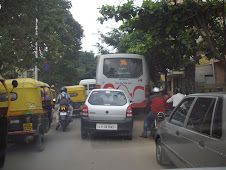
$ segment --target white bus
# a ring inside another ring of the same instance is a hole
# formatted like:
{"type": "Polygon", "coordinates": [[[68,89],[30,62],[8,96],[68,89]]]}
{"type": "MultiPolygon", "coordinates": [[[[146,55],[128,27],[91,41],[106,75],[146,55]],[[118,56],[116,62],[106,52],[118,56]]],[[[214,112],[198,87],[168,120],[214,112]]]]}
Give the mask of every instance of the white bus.
{"type": "Polygon", "coordinates": [[[150,83],[149,75],[149,71],[145,57],[140,55],[134,54],[106,54],[108,55],[103,55],[99,57],[97,61],[96,78],[96,88],[108,88],[119,89],[124,90],[126,94],[132,103],[132,108],[144,108],[150,95],[150,88],[149,81],[150,83]]]}
{"type": "Polygon", "coordinates": [[[96,79],[84,79],[80,81],[79,84],[80,85],[81,85],[85,86],[86,90],[86,96],[87,94],[87,97],[91,90],[92,90],[96,88],[96,79]]]}

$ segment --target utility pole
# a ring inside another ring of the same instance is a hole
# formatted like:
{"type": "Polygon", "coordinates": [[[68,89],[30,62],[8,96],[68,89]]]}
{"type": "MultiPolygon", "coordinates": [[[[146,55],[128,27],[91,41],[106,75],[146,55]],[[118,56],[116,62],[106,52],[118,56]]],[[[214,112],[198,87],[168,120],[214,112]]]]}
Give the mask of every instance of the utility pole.
{"type": "MultiPolygon", "coordinates": [[[[38,19],[36,18],[35,34],[36,39],[36,43],[35,44],[36,48],[35,52],[36,60],[38,57],[38,19]]],[[[35,79],[38,80],[38,71],[37,64],[36,62],[35,69],[35,79]]]]}

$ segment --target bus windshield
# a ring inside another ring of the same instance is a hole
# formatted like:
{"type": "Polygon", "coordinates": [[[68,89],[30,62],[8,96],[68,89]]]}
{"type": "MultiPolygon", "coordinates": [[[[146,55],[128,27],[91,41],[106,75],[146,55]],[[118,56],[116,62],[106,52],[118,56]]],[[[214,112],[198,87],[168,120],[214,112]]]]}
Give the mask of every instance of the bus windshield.
{"type": "Polygon", "coordinates": [[[104,58],[103,73],[107,78],[136,78],[140,77],[143,73],[142,63],[142,59],[128,58],[106,58],[105,60],[104,58]]]}

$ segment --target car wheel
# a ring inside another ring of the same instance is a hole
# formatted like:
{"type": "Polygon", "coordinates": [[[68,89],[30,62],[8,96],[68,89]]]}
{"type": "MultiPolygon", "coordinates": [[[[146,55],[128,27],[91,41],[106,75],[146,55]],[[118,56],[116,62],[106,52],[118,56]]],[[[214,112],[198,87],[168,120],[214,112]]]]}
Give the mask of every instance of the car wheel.
{"type": "Polygon", "coordinates": [[[162,148],[162,145],[161,140],[162,139],[158,138],[156,144],[156,159],[158,164],[161,165],[165,165],[170,163],[170,162],[167,157],[166,157],[162,148]]]}
{"type": "Polygon", "coordinates": [[[86,139],[88,135],[88,133],[82,130],[81,133],[81,135],[82,139],[86,139]]]}

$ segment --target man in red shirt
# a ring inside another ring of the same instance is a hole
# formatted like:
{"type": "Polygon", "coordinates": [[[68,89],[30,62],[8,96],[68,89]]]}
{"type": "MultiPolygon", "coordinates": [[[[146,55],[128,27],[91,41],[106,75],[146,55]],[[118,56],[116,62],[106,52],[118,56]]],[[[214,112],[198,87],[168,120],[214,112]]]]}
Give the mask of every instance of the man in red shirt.
{"type": "Polygon", "coordinates": [[[165,102],[164,98],[160,93],[160,89],[157,87],[156,87],[153,89],[154,95],[150,96],[149,100],[148,98],[147,106],[148,106],[150,102],[150,110],[148,114],[145,118],[144,121],[144,125],[142,135],[139,137],[147,138],[147,129],[149,124],[151,120],[154,115],[154,114],[158,114],[160,112],[165,112],[165,102]]]}

